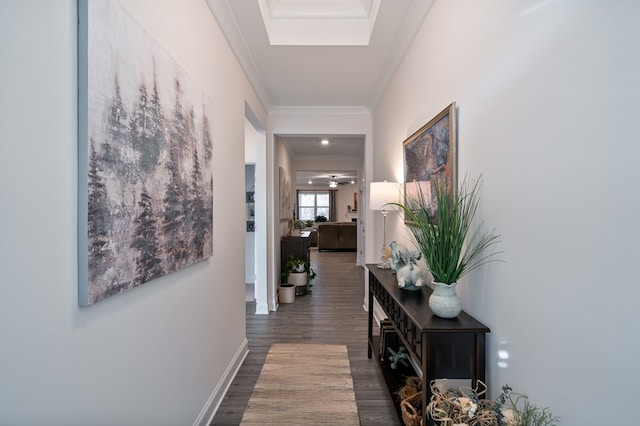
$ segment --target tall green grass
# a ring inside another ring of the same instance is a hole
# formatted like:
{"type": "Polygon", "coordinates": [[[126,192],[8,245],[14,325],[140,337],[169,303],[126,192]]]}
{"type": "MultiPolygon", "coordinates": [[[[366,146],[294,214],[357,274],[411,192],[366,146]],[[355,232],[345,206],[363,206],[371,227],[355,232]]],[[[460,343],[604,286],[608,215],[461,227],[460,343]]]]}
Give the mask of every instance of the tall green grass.
{"type": "Polygon", "coordinates": [[[416,199],[405,200],[405,204],[393,203],[401,208],[404,212],[417,247],[421,252],[424,260],[435,281],[450,284],[456,282],[463,276],[476,268],[489,262],[497,260],[496,255],[501,252],[487,250],[499,241],[500,236],[479,226],[472,228],[479,201],[479,190],[482,177],[472,181],[467,175],[457,191],[449,192],[444,181],[434,182],[435,210],[420,190],[416,199]]]}

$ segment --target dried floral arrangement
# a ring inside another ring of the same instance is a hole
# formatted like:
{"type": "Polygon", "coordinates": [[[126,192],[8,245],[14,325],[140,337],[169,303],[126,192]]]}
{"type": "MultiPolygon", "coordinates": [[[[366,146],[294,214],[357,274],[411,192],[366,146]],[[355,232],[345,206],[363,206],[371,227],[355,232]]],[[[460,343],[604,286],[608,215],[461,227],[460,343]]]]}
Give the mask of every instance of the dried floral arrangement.
{"type": "MultiPolygon", "coordinates": [[[[462,387],[457,390],[446,387],[446,378],[438,386],[434,380],[430,385],[432,395],[427,408],[428,415],[438,426],[554,426],[558,424],[559,418],[553,415],[548,407],[541,407],[531,403],[525,395],[513,392],[511,388],[506,385],[502,387],[502,392],[495,401],[483,398],[487,390],[486,385],[480,381],[475,389],[468,387],[462,387]]],[[[401,406],[405,423],[412,425],[422,425],[421,408],[418,403],[422,398],[422,390],[417,378],[408,378],[407,383],[398,393],[401,399],[401,406]]]]}
{"type": "Polygon", "coordinates": [[[513,392],[511,387],[507,385],[502,387],[502,392],[496,400],[483,399],[487,389],[485,384],[479,380],[476,390],[469,387],[462,387],[458,390],[446,389],[446,380],[438,387],[434,380],[431,383],[432,396],[427,408],[429,416],[442,426],[555,426],[559,420],[558,416],[554,416],[548,407],[540,407],[530,402],[526,395],[513,392]]]}

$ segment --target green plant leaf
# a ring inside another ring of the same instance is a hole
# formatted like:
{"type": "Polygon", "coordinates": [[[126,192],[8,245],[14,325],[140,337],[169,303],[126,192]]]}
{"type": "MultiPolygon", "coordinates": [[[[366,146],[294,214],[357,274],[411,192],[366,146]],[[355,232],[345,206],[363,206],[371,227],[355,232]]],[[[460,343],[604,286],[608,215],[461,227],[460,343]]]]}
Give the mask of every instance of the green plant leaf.
{"type": "Polygon", "coordinates": [[[406,204],[389,203],[400,207],[405,214],[415,243],[421,252],[424,260],[435,281],[450,284],[457,281],[472,270],[484,264],[498,260],[496,257],[501,251],[488,251],[491,247],[500,242],[500,236],[479,226],[472,230],[473,222],[479,204],[479,190],[482,178],[471,181],[467,176],[458,189],[452,194],[447,188],[445,182],[434,181],[435,214],[430,204],[430,200],[426,200],[421,190],[415,199],[405,200],[406,204]]]}

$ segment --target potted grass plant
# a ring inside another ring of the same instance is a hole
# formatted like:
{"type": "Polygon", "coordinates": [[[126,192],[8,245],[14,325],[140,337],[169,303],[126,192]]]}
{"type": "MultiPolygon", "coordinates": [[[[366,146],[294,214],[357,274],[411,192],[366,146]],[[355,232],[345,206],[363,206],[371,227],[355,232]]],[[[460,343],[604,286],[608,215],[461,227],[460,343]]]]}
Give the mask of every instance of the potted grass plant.
{"type": "Polygon", "coordinates": [[[462,311],[461,303],[455,291],[456,284],[460,278],[482,265],[495,260],[498,252],[489,250],[499,241],[499,235],[474,225],[473,221],[478,207],[480,186],[482,177],[472,181],[467,175],[457,191],[450,192],[444,181],[436,181],[433,186],[433,201],[420,190],[415,199],[405,200],[405,204],[395,203],[405,214],[405,218],[409,223],[414,242],[421,252],[427,268],[433,277],[434,290],[429,299],[429,305],[433,313],[443,318],[454,318],[462,311]]]}

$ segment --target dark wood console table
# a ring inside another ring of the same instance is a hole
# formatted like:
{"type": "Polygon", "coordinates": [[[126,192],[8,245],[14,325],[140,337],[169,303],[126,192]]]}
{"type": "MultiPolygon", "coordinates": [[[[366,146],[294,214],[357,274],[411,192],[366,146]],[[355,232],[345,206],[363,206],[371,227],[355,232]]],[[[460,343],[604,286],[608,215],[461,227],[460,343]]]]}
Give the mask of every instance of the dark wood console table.
{"type": "MultiPolygon", "coordinates": [[[[368,333],[368,358],[379,348],[378,336],[373,336],[373,317],[374,297],[379,302],[415,364],[419,366],[424,382],[423,402],[422,407],[426,407],[431,397],[430,382],[435,379],[471,379],[471,386],[475,387],[478,380],[485,382],[485,335],[490,329],[464,312],[454,319],[443,319],[432,314],[428,305],[428,298],[432,291],[427,286],[419,291],[411,291],[400,289],[395,276],[390,269],[380,269],[374,264],[366,264],[369,272],[368,333]]],[[[397,390],[397,378],[392,377],[395,371],[377,357],[392,396],[397,390]]],[[[427,420],[426,409],[423,414],[424,425],[432,425],[433,421],[427,420]]],[[[395,401],[400,419],[399,401],[395,401]]]]}

